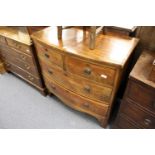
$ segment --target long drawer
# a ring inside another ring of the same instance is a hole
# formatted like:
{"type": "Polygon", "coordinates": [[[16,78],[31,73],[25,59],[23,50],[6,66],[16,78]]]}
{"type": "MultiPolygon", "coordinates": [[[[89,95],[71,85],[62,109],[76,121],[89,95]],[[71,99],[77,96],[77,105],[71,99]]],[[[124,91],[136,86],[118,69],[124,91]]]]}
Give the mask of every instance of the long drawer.
{"type": "Polygon", "coordinates": [[[109,104],[110,98],[111,100],[112,88],[101,86],[95,84],[91,81],[85,79],[81,77],[72,76],[68,73],[65,72],[61,69],[57,67],[51,66],[44,62],[42,62],[42,72],[44,77],[46,77],[46,79],[53,79],[59,83],[61,85],[67,89],[76,93],[83,96],[87,97],[91,99],[96,100],[102,103],[103,103],[107,102],[105,103],[109,104]]]}
{"type": "Polygon", "coordinates": [[[154,116],[147,112],[143,110],[135,104],[132,103],[127,100],[124,100],[122,104],[121,105],[120,112],[126,115],[128,115],[126,116],[133,120],[133,122],[139,123],[138,124],[138,126],[140,126],[144,128],[155,128],[155,116],[154,116]]]}
{"type": "Polygon", "coordinates": [[[57,84],[55,83],[57,82],[55,82],[51,80],[52,81],[45,80],[46,85],[48,89],[49,90],[54,94],[57,96],[64,102],[68,105],[73,108],[87,113],[93,115],[97,116],[101,115],[102,116],[106,116],[108,111],[108,105],[105,104],[105,105],[100,104],[97,102],[92,101],[76,94],[71,92],[57,84]]]}
{"type": "Polygon", "coordinates": [[[144,107],[144,108],[148,109],[153,113],[155,114],[155,90],[151,89],[149,89],[135,82],[130,80],[129,85],[128,83],[128,88],[126,94],[126,96],[136,103],[137,104],[144,107]]]}
{"type": "Polygon", "coordinates": [[[29,74],[22,69],[13,64],[9,63],[10,62],[5,62],[5,65],[7,70],[12,72],[16,74],[18,76],[24,79],[29,82],[34,84],[40,87],[42,87],[42,85],[40,79],[37,78],[29,74]]]}
{"type": "Polygon", "coordinates": [[[65,60],[65,62],[66,70],[71,73],[81,76],[100,83],[102,84],[113,85],[114,83],[115,78],[116,70],[111,68],[107,66],[102,66],[94,64],[89,63],[91,62],[86,62],[82,60],[69,56],[67,56],[65,60]]]}
{"type": "Polygon", "coordinates": [[[32,56],[28,55],[24,53],[21,53],[20,51],[13,48],[6,46],[2,46],[1,44],[0,49],[2,56],[8,56],[9,58],[10,55],[17,58],[22,61],[28,63],[30,65],[34,66],[35,64],[32,56]]]}
{"type": "Polygon", "coordinates": [[[26,45],[11,39],[7,38],[6,37],[7,44],[12,47],[23,52],[27,54],[32,55],[32,50],[30,46],[26,45]]]}
{"type": "Polygon", "coordinates": [[[14,65],[18,66],[28,72],[34,76],[38,77],[39,76],[37,68],[33,65],[31,65],[23,61],[22,61],[16,57],[12,55],[8,55],[8,53],[3,53],[2,55],[4,60],[11,63],[16,64],[14,65]]]}

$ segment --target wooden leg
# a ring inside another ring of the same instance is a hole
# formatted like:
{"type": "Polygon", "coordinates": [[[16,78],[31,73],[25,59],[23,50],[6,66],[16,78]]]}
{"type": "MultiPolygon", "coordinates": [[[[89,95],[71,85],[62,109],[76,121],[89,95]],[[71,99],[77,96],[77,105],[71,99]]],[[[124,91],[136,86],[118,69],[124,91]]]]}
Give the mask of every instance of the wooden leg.
{"type": "Polygon", "coordinates": [[[101,127],[106,128],[107,126],[107,119],[106,121],[105,117],[99,117],[101,118],[97,118],[98,122],[99,122],[101,127]]]}
{"type": "Polygon", "coordinates": [[[62,38],[62,26],[57,26],[58,38],[58,40],[61,40],[62,38]]]}
{"type": "Polygon", "coordinates": [[[4,74],[6,71],[2,62],[0,62],[0,74],[4,74]]]}
{"type": "Polygon", "coordinates": [[[41,90],[40,93],[44,96],[46,97],[48,93],[49,92],[45,89],[43,90],[41,90]]]}
{"type": "Polygon", "coordinates": [[[96,31],[96,26],[91,26],[90,29],[89,44],[89,48],[92,50],[95,49],[95,45],[96,31]]]}

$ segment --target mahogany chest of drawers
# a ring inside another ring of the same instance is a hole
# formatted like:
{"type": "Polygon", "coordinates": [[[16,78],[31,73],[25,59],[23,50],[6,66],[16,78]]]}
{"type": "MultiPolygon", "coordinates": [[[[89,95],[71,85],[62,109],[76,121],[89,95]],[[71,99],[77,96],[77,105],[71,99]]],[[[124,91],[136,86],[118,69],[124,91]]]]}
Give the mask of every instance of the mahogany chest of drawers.
{"type": "Polygon", "coordinates": [[[13,73],[21,78],[36,88],[42,93],[44,94],[44,88],[45,90],[39,69],[36,55],[35,50],[30,40],[29,36],[21,32],[20,32],[16,29],[15,29],[8,27],[0,27],[0,54],[4,63],[6,70],[13,73]]]}
{"type": "Polygon", "coordinates": [[[55,95],[66,104],[74,109],[91,115],[97,118],[101,125],[101,126],[105,127],[107,124],[116,93],[118,88],[124,71],[127,65],[129,58],[131,55],[138,42],[138,39],[126,37],[127,38],[122,38],[103,35],[99,35],[96,39],[96,50],[89,50],[88,44],[89,42],[87,32],[83,33],[83,31],[79,29],[74,28],[66,29],[63,32],[62,40],[57,40],[57,31],[53,28],[50,27],[31,35],[35,45],[45,84],[49,92],[55,95]]]}
{"type": "Polygon", "coordinates": [[[155,57],[155,53],[150,53],[152,52],[144,51],[138,60],[130,75],[127,88],[121,104],[117,118],[115,123],[115,127],[118,128],[128,128],[132,129],[139,128],[155,128],[155,83],[151,81],[148,80],[149,74],[152,68],[152,63],[155,57]]]}

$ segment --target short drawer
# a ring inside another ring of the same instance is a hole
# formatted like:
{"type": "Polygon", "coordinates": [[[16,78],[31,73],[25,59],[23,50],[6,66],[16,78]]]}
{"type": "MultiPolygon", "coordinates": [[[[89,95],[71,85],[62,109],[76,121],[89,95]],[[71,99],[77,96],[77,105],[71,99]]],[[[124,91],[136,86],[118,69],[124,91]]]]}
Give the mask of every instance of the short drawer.
{"type": "Polygon", "coordinates": [[[22,69],[13,64],[9,63],[10,62],[5,62],[5,65],[7,70],[12,72],[16,74],[18,76],[29,82],[34,84],[35,85],[39,86],[40,88],[42,85],[40,79],[39,79],[35,77],[30,74],[29,74],[22,69]]]}
{"type": "Polygon", "coordinates": [[[83,78],[81,77],[71,76],[71,74],[69,74],[60,69],[53,66],[49,66],[44,64],[40,66],[42,66],[42,71],[43,75],[49,79],[53,79],[59,83],[59,84],[68,89],[82,96],[88,97],[88,98],[99,101],[102,103],[106,102],[109,104],[108,102],[110,101],[112,92],[112,88],[107,87],[98,85],[95,82],[95,84],[91,81],[83,78]]]}
{"type": "Polygon", "coordinates": [[[117,128],[126,129],[137,129],[140,127],[138,127],[132,122],[128,120],[130,119],[127,119],[127,117],[125,115],[121,114],[120,113],[118,117],[117,115],[117,119],[115,125],[117,128]]]}
{"type": "Polygon", "coordinates": [[[63,62],[62,55],[60,53],[59,54],[55,48],[54,50],[51,46],[50,48],[45,45],[44,45],[40,43],[36,42],[35,47],[36,45],[38,57],[45,60],[46,61],[47,61],[62,68],[63,68],[63,62]]]}
{"type": "Polygon", "coordinates": [[[20,51],[30,55],[32,55],[32,50],[30,46],[26,45],[23,44],[14,40],[8,38],[6,39],[8,44],[8,45],[16,49],[20,50],[20,51]]]}
{"type": "Polygon", "coordinates": [[[66,56],[65,63],[67,71],[69,71],[71,73],[76,74],[83,77],[87,78],[91,80],[96,80],[94,81],[102,83],[104,84],[113,85],[114,83],[115,76],[116,70],[113,69],[106,66],[100,66],[86,62],[76,58],[70,57],[68,56],[67,58],[66,56]]]}
{"type": "Polygon", "coordinates": [[[46,79],[45,83],[48,89],[57,96],[65,103],[71,107],[80,111],[82,111],[92,115],[97,115],[106,116],[108,111],[108,106],[106,105],[102,105],[97,102],[92,101],[85,98],[69,91],[66,89],[65,89],[54,82],[52,81],[48,81],[48,83],[46,79]]]}
{"type": "Polygon", "coordinates": [[[136,104],[138,104],[149,110],[155,114],[155,90],[152,89],[152,90],[139,84],[135,82],[130,80],[130,82],[128,84],[128,88],[126,94],[132,101],[136,102],[136,104]]]}
{"type": "Polygon", "coordinates": [[[11,48],[7,46],[0,46],[0,48],[1,54],[4,58],[5,56],[10,57],[10,56],[15,57],[22,61],[27,63],[32,66],[35,64],[32,56],[22,53],[19,51],[15,49],[11,48]]]}
{"type": "Polygon", "coordinates": [[[142,126],[144,128],[155,128],[155,117],[149,113],[143,110],[136,105],[132,103],[127,100],[124,100],[121,105],[120,110],[120,112],[126,115],[132,120],[137,124],[139,125],[137,126],[142,126]]]}
{"type": "Polygon", "coordinates": [[[5,37],[1,36],[0,37],[0,43],[5,44],[6,44],[6,42],[5,37]]]}
{"type": "Polygon", "coordinates": [[[3,56],[4,61],[5,61],[15,64],[17,66],[18,66],[31,74],[37,77],[39,76],[37,68],[33,65],[31,65],[23,61],[22,61],[19,59],[13,56],[7,55],[9,54],[4,53],[3,56]]]}

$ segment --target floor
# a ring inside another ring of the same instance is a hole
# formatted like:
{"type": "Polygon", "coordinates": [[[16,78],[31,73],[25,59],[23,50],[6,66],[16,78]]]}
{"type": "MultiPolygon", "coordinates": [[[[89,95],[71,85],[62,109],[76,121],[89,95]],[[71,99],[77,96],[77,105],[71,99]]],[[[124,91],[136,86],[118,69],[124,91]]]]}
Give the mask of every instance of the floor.
{"type": "Polygon", "coordinates": [[[7,74],[0,75],[0,128],[7,129],[101,129],[101,128],[96,119],[88,115],[74,110],[66,106],[54,96],[49,96],[45,97],[41,95],[38,91],[20,79],[15,76],[11,74],[5,73],[7,74]]]}

